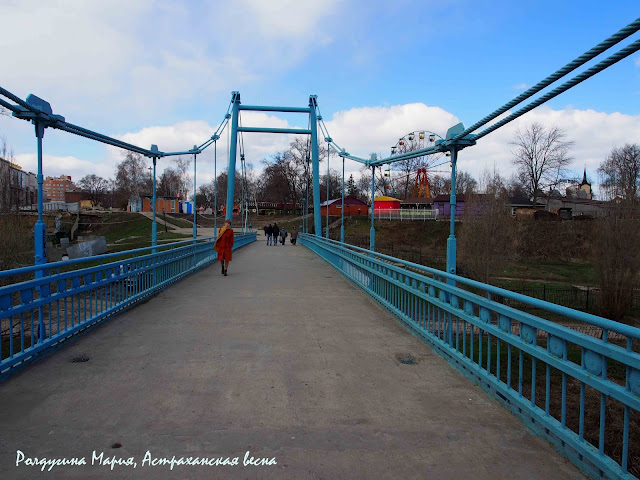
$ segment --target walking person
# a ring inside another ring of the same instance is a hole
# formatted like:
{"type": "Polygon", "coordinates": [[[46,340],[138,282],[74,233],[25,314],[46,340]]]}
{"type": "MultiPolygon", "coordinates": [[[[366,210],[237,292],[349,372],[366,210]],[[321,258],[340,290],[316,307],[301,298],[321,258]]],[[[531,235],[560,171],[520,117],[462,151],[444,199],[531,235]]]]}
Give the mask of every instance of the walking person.
{"type": "Polygon", "coordinates": [[[292,229],[291,233],[290,231],[290,240],[292,245],[296,245],[297,237],[298,235],[298,231],[296,227],[294,226],[292,229]]]}
{"type": "Polygon", "coordinates": [[[277,223],[274,223],[272,231],[273,245],[276,246],[278,242],[278,237],[280,232],[280,228],[278,227],[277,223]]]}
{"type": "Polygon", "coordinates": [[[283,227],[281,231],[280,230],[281,243],[283,246],[285,245],[285,241],[287,236],[287,232],[285,228],[283,227]]]}
{"type": "Polygon", "coordinates": [[[226,277],[229,263],[232,259],[232,249],[234,241],[234,233],[231,227],[231,220],[226,218],[224,225],[219,232],[213,248],[218,252],[218,259],[221,263],[222,270],[221,273],[226,277]]]}
{"type": "Polygon", "coordinates": [[[265,226],[265,234],[267,241],[267,246],[271,245],[272,243],[272,232],[273,228],[271,224],[267,225],[269,226],[265,226]]]}

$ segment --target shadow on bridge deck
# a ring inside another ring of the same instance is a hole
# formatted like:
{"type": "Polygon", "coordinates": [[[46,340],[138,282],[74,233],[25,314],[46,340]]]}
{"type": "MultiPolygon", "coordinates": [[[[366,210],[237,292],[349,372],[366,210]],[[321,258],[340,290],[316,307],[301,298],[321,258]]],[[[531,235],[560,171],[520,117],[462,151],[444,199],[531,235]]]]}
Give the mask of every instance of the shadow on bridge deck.
{"type": "Polygon", "coordinates": [[[257,243],[235,252],[228,278],[215,265],[160,293],[148,302],[112,320],[0,385],[0,478],[180,478],[349,479],[584,478],[544,441],[530,433],[519,421],[453,369],[332,268],[302,246],[267,247],[260,236],[257,243]],[[175,466],[141,466],[147,449],[155,457],[241,457],[250,449],[252,455],[277,459],[275,466],[175,466]],[[56,467],[49,473],[40,473],[37,467],[15,466],[18,448],[28,457],[66,458],[85,456],[88,466],[56,467]],[[92,450],[105,456],[134,457],[138,468],[91,466],[92,450]],[[419,360],[417,365],[402,365],[397,358],[410,354],[419,360]],[[86,363],[70,363],[73,358],[85,354],[91,358],[86,363]]]}

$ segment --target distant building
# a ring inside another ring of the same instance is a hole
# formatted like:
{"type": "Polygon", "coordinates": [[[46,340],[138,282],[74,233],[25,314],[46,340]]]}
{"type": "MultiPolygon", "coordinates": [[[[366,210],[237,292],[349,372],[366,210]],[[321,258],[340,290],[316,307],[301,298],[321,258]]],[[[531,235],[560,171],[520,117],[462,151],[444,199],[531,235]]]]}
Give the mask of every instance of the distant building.
{"type": "MultiPolygon", "coordinates": [[[[179,212],[179,198],[174,196],[156,196],[156,213],[175,213],[179,212]]],[[[146,195],[142,197],[142,212],[151,212],[152,200],[153,196],[146,195]]]]}
{"type": "Polygon", "coordinates": [[[66,192],[76,191],[76,187],[72,181],[71,176],[63,175],[59,177],[53,177],[47,176],[43,183],[43,191],[50,201],[65,201],[66,192]]]}
{"type": "Polygon", "coordinates": [[[566,195],[567,197],[583,199],[588,200],[593,200],[591,184],[587,179],[586,174],[586,168],[584,169],[583,177],[582,182],[576,185],[573,185],[566,188],[566,195]]]}
{"type": "Polygon", "coordinates": [[[515,197],[511,196],[513,197],[509,197],[509,205],[510,213],[512,217],[519,217],[526,216],[533,217],[535,210],[544,209],[544,203],[537,201],[536,207],[534,210],[533,201],[528,198],[522,197],[515,197]]]}
{"type": "Polygon", "coordinates": [[[127,211],[132,212],[142,212],[142,200],[139,196],[135,195],[134,195],[129,198],[127,207],[127,211]]]}
{"type": "Polygon", "coordinates": [[[401,207],[401,200],[392,197],[386,196],[379,196],[374,198],[374,206],[376,214],[379,210],[399,210],[401,207]]]}
{"type": "Polygon", "coordinates": [[[582,182],[578,185],[580,190],[585,192],[587,195],[587,199],[591,200],[592,198],[592,192],[591,185],[592,184],[587,181],[586,172],[586,167],[584,170],[582,182]]]}
{"type": "MultiPolygon", "coordinates": [[[[438,218],[447,217],[451,217],[451,212],[450,195],[441,194],[433,198],[433,208],[438,210],[438,218]]],[[[461,216],[464,211],[465,202],[466,198],[464,194],[457,194],[456,197],[456,202],[455,217],[461,216]]]]}
{"type": "Polygon", "coordinates": [[[434,198],[430,197],[429,198],[419,197],[413,197],[405,200],[401,202],[401,209],[432,210],[434,207],[434,198]]]}
{"type": "Polygon", "coordinates": [[[547,210],[557,214],[563,219],[571,219],[577,217],[599,217],[607,215],[608,211],[608,203],[585,198],[575,197],[567,197],[552,195],[553,196],[540,198],[540,203],[544,204],[547,210]]]}
{"type": "MultiPolygon", "coordinates": [[[[352,197],[345,197],[344,202],[344,215],[346,216],[367,215],[368,209],[368,205],[362,201],[352,197]]],[[[341,215],[342,209],[342,199],[338,198],[321,203],[321,214],[326,215],[328,204],[329,211],[329,215],[341,215]]]]}
{"type": "Polygon", "coordinates": [[[21,166],[4,159],[0,158],[0,210],[17,209],[32,205],[37,203],[37,178],[34,173],[23,171],[21,166]]]}

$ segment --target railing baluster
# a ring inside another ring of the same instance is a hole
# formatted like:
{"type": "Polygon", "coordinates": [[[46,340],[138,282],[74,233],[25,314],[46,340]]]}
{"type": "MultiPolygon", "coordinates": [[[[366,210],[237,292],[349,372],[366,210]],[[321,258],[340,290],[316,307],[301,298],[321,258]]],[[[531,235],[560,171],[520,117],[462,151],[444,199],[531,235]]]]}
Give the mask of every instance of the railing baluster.
{"type": "Polygon", "coordinates": [[[21,352],[24,352],[25,348],[24,343],[24,313],[20,313],[20,326],[21,346],[21,352]]]}
{"type": "Polygon", "coordinates": [[[13,315],[9,316],[10,323],[9,348],[9,354],[10,352],[9,358],[12,358],[14,354],[14,332],[13,315]]]}

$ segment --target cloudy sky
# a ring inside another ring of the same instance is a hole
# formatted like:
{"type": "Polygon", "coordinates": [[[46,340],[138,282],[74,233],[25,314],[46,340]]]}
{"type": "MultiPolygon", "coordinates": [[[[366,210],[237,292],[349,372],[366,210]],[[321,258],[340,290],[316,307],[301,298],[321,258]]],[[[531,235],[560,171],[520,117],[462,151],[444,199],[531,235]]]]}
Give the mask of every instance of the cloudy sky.
{"type": "MultiPolygon", "coordinates": [[[[2,26],[0,85],[25,99],[30,92],[49,101],[55,111],[71,122],[147,148],[154,142],[164,151],[185,150],[208,139],[224,116],[233,90],[240,90],[243,104],[307,106],[309,94],[318,95],[319,105],[333,139],[352,154],[367,157],[372,152],[388,154],[391,146],[407,132],[426,129],[444,135],[447,128],[460,121],[470,125],[638,17],[637,0],[620,0],[608,5],[589,0],[512,2],[499,1],[441,0],[437,1],[259,0],[173,2],[165,0],[50,0],[46,2],[0,0],[2,26]]],[[[515,129],[536,121],[563,127],[575,145],[572,152],[576,174],[584,168],[596,181],[596,168],[613,147],[640,141],[640,54],[635,54],[487,137],[460,154],[460,169],[478,176],[484,168],[495,168],[507,176],[512,172],[510,143],[515,129]]],[[[119,150],[62,132],[46,131],[44,175],[68,174],[77,179],[90,173],[112,178],[119,150]]],[[[0,116],[0,135],[6,138],[21,166],[35,172],[35,140],[32,127],[24,121],[0,116]]],[[[244,138],[248,161],[259,167],[261,159],[285,148],[290,140],[285,135],[247,134],[244,138]]],[[[307,118],[298,115],[242,114],[244,126],[307,126],[307,118]]],[[[211,180],[214,171],[212,148],[198,158],[198,183],[211,180]]],[[[226,167],[226,134],[218,146],[218,169],[226,167]]],[[[359,171],[359,164],[347,162],[347,173],[359,171]]],[[[638,33],[608,53],[639,38],[638,33]]],[[[170,163],[161,159],[159,169],[170,163]]]]}

